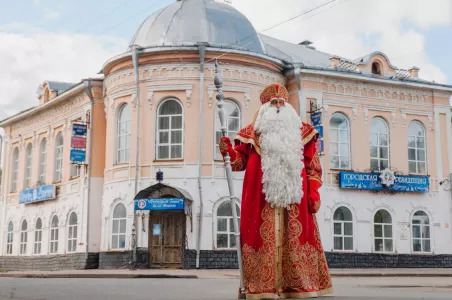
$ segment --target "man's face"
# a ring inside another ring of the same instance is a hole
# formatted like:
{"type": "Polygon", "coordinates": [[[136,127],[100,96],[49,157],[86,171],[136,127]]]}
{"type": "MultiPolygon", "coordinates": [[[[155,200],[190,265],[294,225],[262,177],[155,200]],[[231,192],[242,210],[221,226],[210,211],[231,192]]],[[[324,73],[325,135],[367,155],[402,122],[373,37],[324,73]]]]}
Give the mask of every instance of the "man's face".
{"type": "Polygon", "coordinates": [[[284,106],[285,105],[285,101],[282,99],[272,99],[270,102],[270,107],[276,107],[277,109],[278,114],[280,109],[280,108],[284,106]]]}

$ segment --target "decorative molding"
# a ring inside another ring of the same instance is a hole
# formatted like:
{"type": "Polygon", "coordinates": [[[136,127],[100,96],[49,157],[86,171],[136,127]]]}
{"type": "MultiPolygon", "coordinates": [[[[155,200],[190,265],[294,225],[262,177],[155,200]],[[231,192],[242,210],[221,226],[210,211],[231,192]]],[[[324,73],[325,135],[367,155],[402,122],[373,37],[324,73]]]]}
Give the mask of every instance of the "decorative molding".
{"type": "Polygon", "coordinates": [[[392,111],[391,113],[392,121],[392,126],[395,127],[396,123],[396,111],[392,111]]]}
{"type": "Polygon", "coordinates": [[[406,114],[415,115],[432,116],[433,116],[433,112],[431,111],[418,110],[408,109],[400,109],[402,113],[403,114],[408,115],[406,114]]]}
{"type": "Polygon", "coordinates": [[[341,101],[331,100],[326,99],[322,101],[324,102],[323,103],[328,105],[344,107],[352,108],[356,108],[358,107],[358,103],[345,102],[341,101]]]}
{"type": "Polygon", "coordinates": [[[358,113],[358,109],[359,108],[355,107],[352,109],[353,113],[353,120],[356,121],[358,113]]]}
{"type": "MultiPolygon", "coordinates": [[[[223,85],[223,92],[237,92],[242,93],[244,94],[244,98],[245,108],[248,109],[249,103],[250,102],[251,88],[238,86],[225,85],[224,87],[223,85]]],[[[217,90],[216,89],[214,85],[208,85],[207,89],[209,97],[208,101],[209,107],[212,107],[214,90],[215,91],[217,90]]]]}
{"type": "Polygon", "coordinates": [[[393,107],[382,106],[372,105],[363,104],[363,107],[366,109],[376,111],[381,111],[390,112],[392,113],[397,111],[397,108],[393,107]]]}
{"type": "Polygon", "coordinates": [[[363,110],[364,118],[365,125],[366,124],[368,124],[368,117],[369,109],[365,107],[363,110]]]}
{"type": "Polygon", "coordinates": [[[187,106],[190,107],[191,103],[191,96],[193,88],[193,84],[165,84],[161,85],[152,85],[148,86],[148,102],[151,108],[153,102],[153,98],[154,92],[161,91],[183,91],[185,90],[187,98],[187,106]]]}

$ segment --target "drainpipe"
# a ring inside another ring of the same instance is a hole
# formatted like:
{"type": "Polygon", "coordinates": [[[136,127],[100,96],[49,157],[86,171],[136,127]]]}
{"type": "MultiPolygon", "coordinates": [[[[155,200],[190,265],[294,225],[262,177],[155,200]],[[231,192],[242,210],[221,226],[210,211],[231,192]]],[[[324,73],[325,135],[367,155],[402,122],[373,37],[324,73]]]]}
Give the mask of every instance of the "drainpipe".
{"type": "MultiPolygon", "coordinates": [[[[89,142],[88,157],[87,178],[87,189],[86,212],[87,216],[86,235],[86,246],[85,259],[88,259],[89,251],[89,232],[90,228],[89,224],[90,220],[90,208],[89,210],[91,187],[91,168],[92,154],[93,134],[92,136],[93,128],[93,120],[94,98],[91,89],[91,80],[87,79],[89,80],[84,80],[84,90],[87,95],[90,99],[91,103],[89,121],[89,142]]],[[[82,205],[83,210],[85,205],[82,205]]],[[[83,219],[83,212],[82,214],[82,221],[83,219]]],[[[82,232],[83,234],[83,229],[82,232]]]]}
{"type": "MultiPolygon", "coordinates": [[[[140,108],[141,104],[140,102],[139,79],[139,62],[138,58],[142,48],[135,45],[134,44],[132,52],[132,58],[135,74],[136,92],[136,96],[135,98],[137,110],[136,121],[136,152],[135,175],[135,182],[134,195],[138,194],[138,188],[139,166],[139,153],[140,131],[140,108]]],[[[137,238],[136,229],[137,223],[135,205],[133,211],[132,239],[132,267],[135,268],[137,260],[137,238]]]]}
{"type": "Polygon", "coordinates": [[[302,93],[301,74],[301,66],[303,65],[298,64],[294,64],[294,69],[295,79],[297,84],[298,90],[298,99],[299,111],[300,117],[302,122],[307,122],[306,115],[306,102],[307,101],[303,100],[302,93]]]}
{"type": "Polygon", "coordinates": [[[200,204],[200,209],[198,229],[198,235],[196,249],[196,268],[199,269],[200,251],[202,235],[202,230],[204,213],[203,208],[202,183],[201,184],[202,176],[202,159],[203,135],[203,117],[204,111],[203,107],[204,103],[204,67],[205,53],[206,43],[198,43],[198,47],[200,59],[200,131],[198,161],[198,184],[200,204]]]}

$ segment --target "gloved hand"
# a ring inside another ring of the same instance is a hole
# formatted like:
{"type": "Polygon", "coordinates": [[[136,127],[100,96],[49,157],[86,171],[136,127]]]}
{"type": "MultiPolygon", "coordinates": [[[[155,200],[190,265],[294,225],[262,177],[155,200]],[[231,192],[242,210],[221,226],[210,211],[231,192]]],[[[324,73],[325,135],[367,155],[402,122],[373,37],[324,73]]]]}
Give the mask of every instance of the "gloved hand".
{"type": "Polygon", "coordinates": [[[236,154],[234,150],[233,151],[233,147],[229,137],[222,137],[220,140],[219,145],[220,153],[221,153],[223,157],[227,154],[228,152],[232,162],[233,161],[236,159],[236,154]]]}
{"type": "Polygon", "coordinates": [[[321,185],[318,181],[314,180],[308,180],[309,189],[308,202],[308,209],[311,214],[317,213],[320,208],[321,202],[320,195],[319,191],[318,191],[321,185]]]}

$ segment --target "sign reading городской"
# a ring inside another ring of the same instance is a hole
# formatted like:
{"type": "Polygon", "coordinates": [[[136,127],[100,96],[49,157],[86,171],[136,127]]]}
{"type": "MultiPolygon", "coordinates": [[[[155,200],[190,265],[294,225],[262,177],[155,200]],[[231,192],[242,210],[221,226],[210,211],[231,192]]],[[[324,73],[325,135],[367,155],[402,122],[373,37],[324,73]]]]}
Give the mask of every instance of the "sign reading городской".
{"type": "Polygon", "coordinates": [[[37,188],[28,189],[21,192],[20,191],[19,198],[19,204],[24,204],[37,202],[41,201],[54,199],[56,196],[55,186],[53,185],[44,185],[46,186],[41,186],[37,188]]]}
{"type": "Polygon", "coordinates": [[[393,185],[384,185],[380,173],[344,172],[339,172],[339,185],[341,189],[370,190],[378,191],[385,190],[399,192],[413,192],[424,193],[429,192],[429,177],[427,176],[394,175],[393,185]]]}

